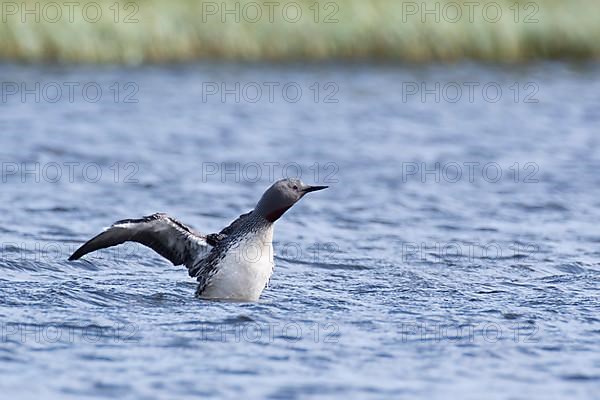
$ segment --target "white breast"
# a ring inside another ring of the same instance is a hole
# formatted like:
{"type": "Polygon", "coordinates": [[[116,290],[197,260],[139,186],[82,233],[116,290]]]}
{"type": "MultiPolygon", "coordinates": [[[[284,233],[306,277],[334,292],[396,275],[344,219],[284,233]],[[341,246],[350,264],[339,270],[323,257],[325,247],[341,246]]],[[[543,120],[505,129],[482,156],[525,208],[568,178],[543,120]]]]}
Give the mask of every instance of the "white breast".
{"type": "Polygon", "coordinates": [[[273,270],[273,249],[272,245],[273,229],[272,225],[257,235],[248,235],[230,248],[219,264],[218,271],[212,279],[207,287],[202,293],[202,298],[221,299],[229,299],[249,301],[257,301],[268,282],[273,270]]]}

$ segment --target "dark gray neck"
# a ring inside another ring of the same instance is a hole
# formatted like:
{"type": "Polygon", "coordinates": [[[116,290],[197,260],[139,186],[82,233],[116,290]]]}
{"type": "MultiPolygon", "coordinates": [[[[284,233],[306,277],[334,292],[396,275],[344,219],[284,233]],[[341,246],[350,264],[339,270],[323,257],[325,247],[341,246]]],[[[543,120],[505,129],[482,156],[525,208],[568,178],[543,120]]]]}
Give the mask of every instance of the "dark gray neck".
{"type": "Polygon", "coordinates": [[[293,204],[288,206],[277,206],[267,201],[261,200],[257,205],[252,214],[256,213],[258,217],[259,216],[272,223],[278,220],[293,204]]]}

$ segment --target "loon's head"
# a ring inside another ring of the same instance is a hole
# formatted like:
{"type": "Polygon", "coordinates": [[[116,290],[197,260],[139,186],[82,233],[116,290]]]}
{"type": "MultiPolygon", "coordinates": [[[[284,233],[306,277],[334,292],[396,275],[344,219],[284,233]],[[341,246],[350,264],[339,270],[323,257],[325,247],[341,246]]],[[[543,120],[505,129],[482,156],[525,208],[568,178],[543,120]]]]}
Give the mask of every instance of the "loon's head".
{"type": "Polygon", "coordinates": [[[265,218],[270,222],[274,222],[278,219],[307,193],[328,188],[328,186],[312,186],[304,184],[301,180],[294,178],[287,178],[275,182],[263,195],[257,204],[254,211],[265,218]]]}

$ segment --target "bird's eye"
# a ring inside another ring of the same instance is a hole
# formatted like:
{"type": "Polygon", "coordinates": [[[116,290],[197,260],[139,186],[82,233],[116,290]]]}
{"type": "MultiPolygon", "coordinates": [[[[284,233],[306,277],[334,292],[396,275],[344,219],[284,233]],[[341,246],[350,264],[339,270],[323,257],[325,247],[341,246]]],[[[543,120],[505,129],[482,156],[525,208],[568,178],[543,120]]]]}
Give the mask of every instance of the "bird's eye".
{"type": "Polygon", "coordinates": [[[294,185],[293,188],[294,190],[298,190],[298,186],[296,185],[294,185]]]}

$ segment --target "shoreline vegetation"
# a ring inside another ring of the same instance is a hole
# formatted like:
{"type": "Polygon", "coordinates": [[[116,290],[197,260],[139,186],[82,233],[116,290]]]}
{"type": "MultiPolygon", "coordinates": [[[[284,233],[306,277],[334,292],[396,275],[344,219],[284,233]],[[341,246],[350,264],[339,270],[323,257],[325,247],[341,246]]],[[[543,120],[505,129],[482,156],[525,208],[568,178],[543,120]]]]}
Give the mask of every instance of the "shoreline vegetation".
{"type": "Polygon", "coordinates": [[[1,2],[0,61],[32,62],[145,64],[150,63],[171,63],[201,60],[272,61],[276,62],[366,60],[418,63],[472,60],[489,62],[518,63],[543,59],[584,60],[600,58],[600,2],[596,0],[415,0],[228,0],[209,1],[197,0],[105,0],[64,2],[60,1],[20,0],[1,2]]]}

